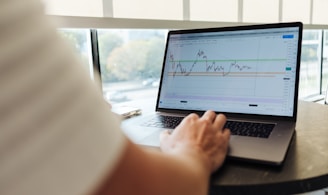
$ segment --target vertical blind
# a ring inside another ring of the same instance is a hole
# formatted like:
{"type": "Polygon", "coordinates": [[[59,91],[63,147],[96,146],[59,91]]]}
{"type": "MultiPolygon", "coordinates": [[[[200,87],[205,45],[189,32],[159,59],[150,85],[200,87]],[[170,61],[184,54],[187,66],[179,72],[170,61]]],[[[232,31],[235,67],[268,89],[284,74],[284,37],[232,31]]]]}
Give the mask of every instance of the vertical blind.
{"type": "Polygon", "coordinates": [[[328,6],[328,1],[326,0],[313,0],[313,23],[316,24],[328,24],[328,14],[327,10],[328,6]]]}
{"type": "Polygon", "coordinates": [[[124,0],[113,0],[113,16],[119,18],[130,18],[153,19],[158,19],[179,20],[183,20],[183,1],[181,0],[124,0]]]}
{"type": "Polygon", "coordinates": [[[243,0],[243,21],[241,22],[257,22],[264,23],[269,22],[267,23],[274,22],[278,22],[279,20],[279,1],[277,0],[243,0]]]}
{"type": "Polygon", "coordinates": [[[46,13],[50,15],[54,15],[73,16],[77,16],[98,17],[102,17],[103,15],[103,0],[42,0],[45,6],[46,13]]]}
{"type": "Polygon", "coordinates": [[[234,22],[238,21],[238,0],[190,0],[190,20],[199,21],[213,21],[230,22],[234,22]]]}
{"type": "Polygon", "coordinates": [[[305,24],[328,24],[328,13],[326,9],[328,6],[328,0],[238,0],[43,0],[46,8],[46,13],[50,15],[71,16],[101,17],[108,16],[116,18],[145,19],[183,20],[202,21],[235,22],[249,22],[254,23],[275,22],[301,21],[305,24]],[[112,12],[107,14],[104,12],[112,12]]]}

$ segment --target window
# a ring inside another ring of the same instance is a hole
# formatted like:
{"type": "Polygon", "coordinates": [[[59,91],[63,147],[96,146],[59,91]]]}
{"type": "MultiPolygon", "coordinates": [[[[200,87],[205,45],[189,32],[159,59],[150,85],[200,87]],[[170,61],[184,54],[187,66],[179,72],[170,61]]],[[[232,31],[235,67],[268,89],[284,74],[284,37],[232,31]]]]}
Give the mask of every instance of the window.
{"type": "Polygon", "coordinates": [[[128,101],[135,99],[145,99],[149,97],[155,97],[157,93],[159,82],[166,38],[167,30],[149,30],[145,29],[141,30],[135,29],[116,29],[111,30],[98,30],[98,38],[99,56],[102,84],[104,97],[113,104],[128,101]]]}
{"type": "Polygon", "coordinates": [[[299,98],[304,98],[311,95],[316,95],[320,94],[320,86],[321,52],[321,30],[304,30],[303,35],[302,49],[301,62],[300,76],[299,93],[299,98]]]}
{"type": "MultiPolygon", "coordinates": [[[[99,51],[101,75],[103,86],[104,97],[113,103],[113,104],[140,98],[154,97],[157,93],[163,57],[164,47],[167,30],[117,30],[98,30],[99,51]]],[[[325,31],[324,53],[323,64],[323,69],[321,69],[321,44],[322,30],[304,30],[303,35],[301,65],[300,74],[299,99],[306,99],[312,96],[316,96],[325,92],[328,80],[328,64],[327,60],[328,54],[328,31],[325,31]]]]}
{"type": "Polygon", "coordinates": [[[322,70],[322,89],[321,89],[323,93],[321,94],[326,94],[324,93],[328,88],[328,30],[325,30],[324,33],[323,43],[323,47],[322,70]]]}
{"type": "MultiPolygon", "coordinates": [[[[99,60],[103,92],[105,98],[113,104],[129,101],[142,98],[144,99],[156,97],[157,93],[162,64],[165,43],[168,30],[156,29],[100,29],[96,31],[98,36],[99,60]]],[[[299,99],[306,99],[312,96],[317,96],[326,92],[328,83],[328,30],[304,30],[303,35],[301,65],[300,74],[299,99]]],[[[94,74],[91,51],[90,29],[59,29],[60,34],[70,41],[81,57],[84,66],[89,72],[92,79],[94,74]]]]}
{"type": "Polygon", "coordinates": [[[328,63],[327,59],[328,55],[328,30],[304,30],[303,33],[302,51],[301,64],[300,77],[299,96],[301,99],[305,99],[324,94],[326,93],[328,82],[328,63]]]}

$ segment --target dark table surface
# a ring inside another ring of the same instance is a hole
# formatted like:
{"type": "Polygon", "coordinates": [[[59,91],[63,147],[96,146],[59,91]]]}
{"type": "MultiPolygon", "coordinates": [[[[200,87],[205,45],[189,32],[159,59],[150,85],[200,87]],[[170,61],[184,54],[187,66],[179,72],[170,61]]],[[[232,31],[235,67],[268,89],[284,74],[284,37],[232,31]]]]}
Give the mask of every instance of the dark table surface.
{"type": "Polygon", "coordinates": [[[291,194],[307,192],[323,188],[328,186],[328,105],[324,105],[310,102],[299,101],[297,122],[295,135],[293,138],[284,163],[278,167],[250,163],[228,159],[220,170],[212,175],[210,190],[210,194],[291,194]]]}

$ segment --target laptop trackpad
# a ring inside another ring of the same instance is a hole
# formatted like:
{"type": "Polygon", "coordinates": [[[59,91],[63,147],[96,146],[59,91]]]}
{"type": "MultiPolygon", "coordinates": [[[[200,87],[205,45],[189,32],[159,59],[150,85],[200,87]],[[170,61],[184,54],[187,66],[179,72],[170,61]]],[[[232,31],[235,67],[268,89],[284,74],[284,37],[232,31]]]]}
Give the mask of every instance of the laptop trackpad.
{"type": "Polygon", "coordinates": [[[162,131],[163,130],[156,130],[156,131],[141,140],[140,139],[140,144],[143,145],[152,146],[159,147],[160,145],[160,135],[162,131]]]}

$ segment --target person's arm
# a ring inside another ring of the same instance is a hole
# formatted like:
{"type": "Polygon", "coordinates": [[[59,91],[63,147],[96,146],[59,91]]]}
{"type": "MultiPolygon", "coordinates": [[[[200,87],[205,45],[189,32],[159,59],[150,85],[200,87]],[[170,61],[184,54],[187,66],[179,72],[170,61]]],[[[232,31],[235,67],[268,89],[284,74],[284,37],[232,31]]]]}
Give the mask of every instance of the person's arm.
{"type": "Polygon", "coordinates": [[[117,167],[113,173],[103,184],[96,194],[118,194],[122,195],[126,194],[159,195],[163,194],[178,195],[184,194],[193,195],[197,195],[206,194],[208,190],[209,178],[210,174],[222,165],[227,152],[230,131],[223,128],[226,118],[222,115],[216,116],[214,112],[208,111],[200,118],[196,115],[192,114],[185,118],[181,124],[171,134],[164,132],[161,138],[162,142],[161,148],[163,152],[142,149],[138,146],[130,142],[127,146],[117,167]]]}

